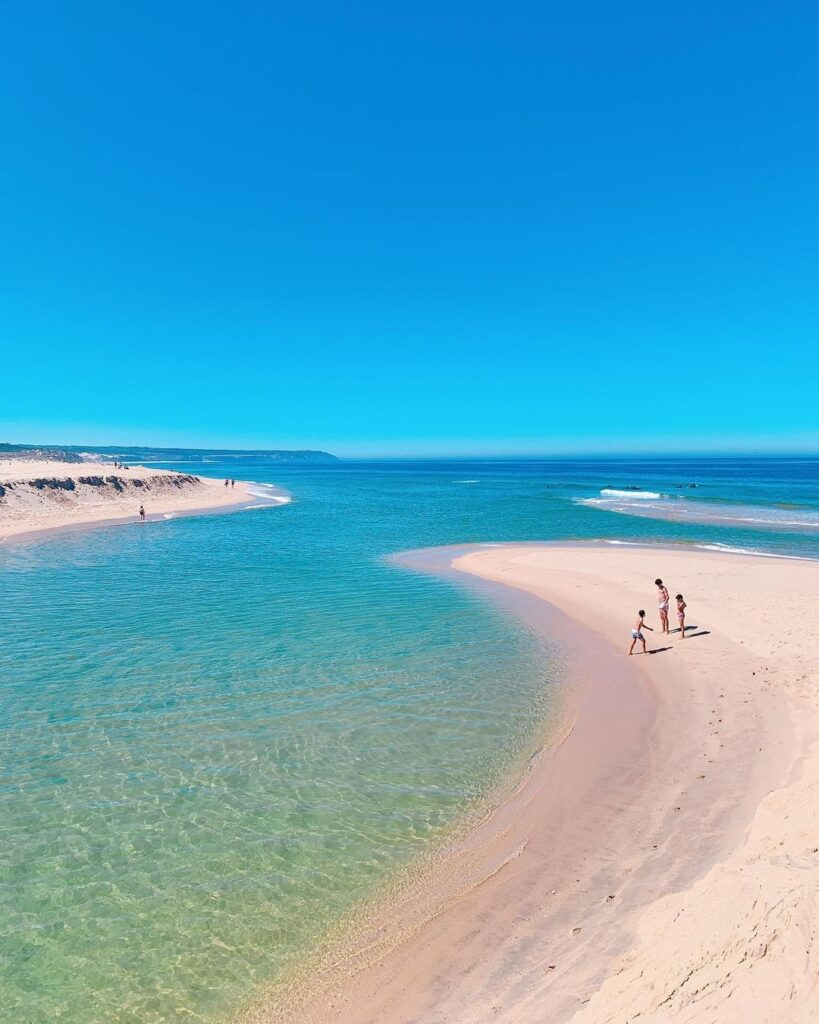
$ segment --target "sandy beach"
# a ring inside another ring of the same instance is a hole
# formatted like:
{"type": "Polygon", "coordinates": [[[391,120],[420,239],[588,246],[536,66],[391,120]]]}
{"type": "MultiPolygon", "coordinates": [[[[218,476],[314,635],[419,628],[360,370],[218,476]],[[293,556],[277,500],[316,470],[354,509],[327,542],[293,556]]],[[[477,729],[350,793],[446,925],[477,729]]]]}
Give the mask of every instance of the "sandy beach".
{"type": "Polygon", "coordinates": [[[48,531],[95,525],[131,522],[137,519],[140,506],[144,506],[148,520],[211,510],[228,510],[232,507],[239,508],[256,499],[247,490],[247,483],[238,480],[233,487],[225,488],[223,481],[144,466],[115,467],[111,464],[8,460],[0,460],[0,541],[7,538],[20,538],[48,531]]]}
{"type": "Polygon", "coordinates": [[[325,953],[308,979],[254,1008],[243,1020],[372,1024],[563,1024],[621,1024],[636,1020],[733,1024],[814,1021],[819,998],[819,655],[815,645],[819,566],[814,562],[683,549],[600,544],[584,546],[510,545],[485,547],[454,559],[454,570],[541,602],[550,630],[567,650],[573,697],[560,745],[539,757],[522,783],[472,835],[382,909],[342,948],[325,953]],[[689,636],[681,640],[672,606],[670,638],[647,632],[650,656],[626,657],[635,610],[646,607],[648,625],[659,627],[653,579],[659,575],[688,601],[689,636]]]}

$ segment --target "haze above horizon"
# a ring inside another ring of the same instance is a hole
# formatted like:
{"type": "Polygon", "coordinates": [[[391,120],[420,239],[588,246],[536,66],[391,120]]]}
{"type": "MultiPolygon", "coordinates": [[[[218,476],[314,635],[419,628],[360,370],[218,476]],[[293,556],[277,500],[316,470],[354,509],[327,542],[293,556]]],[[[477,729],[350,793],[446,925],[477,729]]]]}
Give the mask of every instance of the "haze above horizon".
{"type": "Polygon", "coordinates": [[[819,372],[818,208],[819,12],[806,6],[537,4],[264,5],[239,1],[227,7],[188,3],[115,8],[102,3],[5,5],[0,68],[6,146],[0,172],[2,385],[0,439],[32,443],[325,450],[341,456],[504,456],[819,451],[815,396],[819,372]]]}

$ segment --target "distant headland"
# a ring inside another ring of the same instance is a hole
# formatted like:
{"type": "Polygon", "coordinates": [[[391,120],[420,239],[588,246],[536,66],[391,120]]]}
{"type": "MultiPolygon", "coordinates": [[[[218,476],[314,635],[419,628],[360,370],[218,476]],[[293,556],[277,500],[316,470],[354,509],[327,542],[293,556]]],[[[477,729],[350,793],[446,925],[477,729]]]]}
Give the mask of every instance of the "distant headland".
{"type": "Polygon", "coordinates": [[[231,459],[244,459],[296,463],[334,462],[339,459],[330,453],[314,450],[263,450],[174,448],[143,446],[45,445],[17,444],[0,442],[0,459],[7,460],[44,461],[73,463],[94,462],[117,462],[128,463],[169,462],[204,463],[209,461],[231,459]]]}

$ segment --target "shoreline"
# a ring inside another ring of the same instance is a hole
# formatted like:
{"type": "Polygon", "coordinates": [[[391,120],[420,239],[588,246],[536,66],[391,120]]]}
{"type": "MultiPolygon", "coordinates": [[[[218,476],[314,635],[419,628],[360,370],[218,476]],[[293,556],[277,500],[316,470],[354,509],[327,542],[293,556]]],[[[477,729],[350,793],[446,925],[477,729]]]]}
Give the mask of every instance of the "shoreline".
{"type": "MultiPolygon", "coordinates": [[[[328,941],[306,959],[301,969],[230,1019],[236,1024],[326,1024],[326,1020],[349,1021],[392,1021],[393,1007],[386,1008],[386,1016],[368,1016],[377,993],[357,991],[359,979],[370,974],[376,987],[383,979],[379,961],[402,955],[404,946],[519,859],[531,837],[524,834],[550,795],[545,790],[557,774],[583,767],[586,787],[602,781],[596,769],[616,769],[620,745],[629,749],[639,733],[647,731],[657,711],[654,697],[628,665],[616,673],[617,686],[608,692],[610,696],[629,694],[625,705],[637,712],[629,720],[617,714],[617,707],[608,701],[595,706],[590,682],[592,666],[610,658],[605,643],[558,609],[535,596],[453,568],[453,558],[474,552],[476,544],[405,552],[388,559],[411,571],[444,576],[456,585],[500,606],[561,650],[578,656],[569,672],[549,681],[556,691],[555,713],[542,723],[533,753],[512,765],[490,791],[479,814],[454,822],[447,838],[399,874],[397,881],[381,886],[374,899],[338,926],[328,941]],[[590,758],[589,744],[594,740],[578,722],[611,711],[620,729],[612,733],[603,758],[590,758]],[[359,1016],[359,999],[369,1008],[359,1016]],[[519,828],[521,814],[525,814],[525,828],[519,828]]],[[[553,809],[564,820],[569,811],[558,797],[553,809]]]]}
{"type": "Polygon", "coordinates": [[[24,542],[102,527],[140,524],[137,512],[140,504],[147,506],[145,522],[159,522],[182,517],[206,515],[289,504],[290,497],[282,490],[250,481],[235,481],[235,487],[226,489],[222,480],[136,466],[121,469],[95,464],[68,464],[50,463],[34,464],[23,474],[15,463],[3,463],[4,480],[15,474],[12,488],[6,482],[5,499],[19,498],[21,490],[29,492],[34,481],[26,479],[35,473],[42,474],[39,482],[47,481],[45,488],[40,488],[46,495],[59,494],[59,504],[45,497],[33,496],[40,505],[33,505],[31,493],[24,493],[23,498],[29,507],[7,509],[5,521],[0,516],[0,544],[24,542]],[[104,499],[82,503],[72,500],[83,479],[102,479],[98,477],[80,477],[81,473],[90,474],[94,472],[110,474],[105,481],[115,480],[117,492],[127,489],[126,494],[106,494],[104,499]],[[270,487],[270,497],[258,495],[251,489],[258,486],[270,487]],[[71,482],[71,490],[66,495],[56,482],[71,482]],[[152,485],[160,493],[151,493],[152,485]]]}
{"type": "MultiPolygon", "coordinates": [[[[473,582],[534,599],[571,653],[576,710],[564,741],[542,750],[513,790],[423,882],[435,891],[402,891],[399,902],[382,907],[334,958],[313,963],[313,975],[285,992],[278,989],[238,1020],[306,1024],[332,1018],[342,1024],[476,1023],[488,1019],[517,1024],[616,1022],[641,1014],[653,1020],[686,1019],[710,1010],[713,1020],[740,1020],[759,997],[745,975],[760,958],[743,946],[760,946],[756,927],[732,932],[734,946],[702,952],[711,936],[706,925],[687,934],[689,950],[666,921],[649,947],[640,938],[652,920],[661,921],[675,899],[697,920],[695,892],[717,872],[735,880],[736,863],[771,792],[791,783],[816,745],[815,662],[808,664],[806,693],[789,682],[787,701],[779,690],[751,682],[774,652],[745,622],[733,640],[720,628],[695,630],[684,644],[665,643],[659,656],[626,658],[621,598],[632,601],[626,576],[638,562],[640,582],[660,571],[694,594],[708,626],[719,611],[700,599],[694,579],[737,575],[809,576],[815,588],[817,571],[811,561],[787,561],[669,546],[515,544],[438,550],[418,569],[431,572],[445,560],[473,582]],[[698,974],[716,976],[699,990],[686,980],[698,974]]],[[[794,986],[781,1018],[773,1005],[764,1020],[802,1021],[810,978],[790,979],[764,947],[773,1002],[782,1001],[785,982],[794,986]]],[[[653,609],[650,584],[641,583],[633,599],[653,609]]],[[[713,917],[721,895],[711,892],[700,912],[713,917]]],[[[739,883],[726,887],[739,904],[747,894],[739,883]]],[[[721,914],[730,918],[731,903],[723,900],[721,914]]],[[[819,771],[808,780],[813,794],[819,771]]]]}

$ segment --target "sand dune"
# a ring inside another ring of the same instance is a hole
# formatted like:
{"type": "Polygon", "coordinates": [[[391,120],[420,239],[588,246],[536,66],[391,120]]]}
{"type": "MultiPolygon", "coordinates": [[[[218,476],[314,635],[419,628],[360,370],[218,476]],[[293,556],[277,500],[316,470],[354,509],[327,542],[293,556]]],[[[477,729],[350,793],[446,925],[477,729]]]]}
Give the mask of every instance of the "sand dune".
{"type": "Polygon", "coordinates": [[[140,506],[144,505],[148,518],[244,505],[249,499],[245,484],[238,481],[234,487],[225,488],[222,481],[143,466],[116,468],[111,464],[5,460],[0,462],[0,540],[48,530],[107,522],[124,522],[137,520],[140,506]]]}

